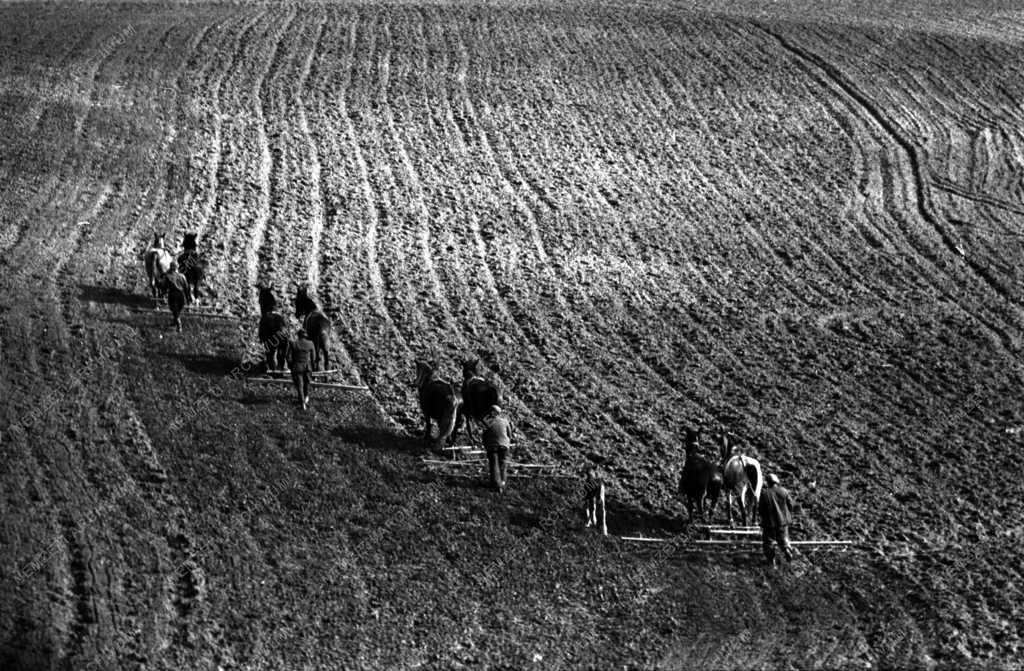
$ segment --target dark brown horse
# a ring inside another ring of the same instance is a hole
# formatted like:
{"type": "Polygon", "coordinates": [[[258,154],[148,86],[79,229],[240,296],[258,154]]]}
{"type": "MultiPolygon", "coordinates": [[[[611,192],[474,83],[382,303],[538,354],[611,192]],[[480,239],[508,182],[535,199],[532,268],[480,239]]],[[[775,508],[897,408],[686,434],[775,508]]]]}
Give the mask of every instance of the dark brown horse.
{"type": "Polygon", "coordinates": [[[194,300],[198,300],[200,296],[200,286],[205,276],[205,264],[198,251],[196,233],[185,233],[182,245],[183,252],[177,258],[179,270],[184,276],[191,289],[194,300]]]}
{"type": "Polygon", "coordinates": [[[314,346],[314,360],[312,364],[312,371],[320,370],[320,361],[322,356],[324,370],[330,370],[330,340],[332,325],[331,321],[319,308],[316,302],[309,296],[307,287],[300,287],[297,291],[294,302],[295,316],[301,320],[303,327],[314,346]]]}
{"type": "Polygon", "coordinates": [[[489,412],[492,406],[501,405],[499,392],[493,384],[482,377],[478,371],[479,359],[472,359],[463,362],[462,366],[463,370],[462,395],[463,402],[456,428],[456,432],[464,417],[466,421],[466,431],[470,441],[474,441],[472,427],[474,421],[482,422],[489,412]]]}
{"type": "Polygon", "coordinates": [[[288,346],[287,325],[283,316],[274,310],[261,315],[258,327],[258,339],[263,346],[266,365],[268,371],[285,371],[288,346]]]}
{"type": "Polygon", "coordinates": [[[434,443],[435,449],[440,450],[448,438],[454,435],[457,420],[460,414],[462,399],[456,386],[452,382],[438,378],[436,362],[416,361],[416,385],[419,402],[425,423],[424,440],[431,441],[431,420],[438,424],[438,435],[434,443]]]}
{"type": "Polygon", "coordinates": [[[679,493],[686,506],[689,522],[693,522],[693,512],[695,507],[702,520],[705,518],[705,500],[709,504],[706,516],[708,520],[712,515],[723,486],[723,478],[720,469],[713,463],[698,454],[700,448],[698,431],[687,429],[685,448],[686,457],[679,483],[679,493]]]}

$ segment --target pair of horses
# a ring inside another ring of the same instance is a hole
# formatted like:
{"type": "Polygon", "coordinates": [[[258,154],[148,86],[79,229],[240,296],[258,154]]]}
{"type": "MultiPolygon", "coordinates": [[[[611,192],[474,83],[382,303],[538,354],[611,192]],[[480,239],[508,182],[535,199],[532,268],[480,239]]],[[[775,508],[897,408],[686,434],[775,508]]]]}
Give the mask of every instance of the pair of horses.
{"type": "Polygon", "coordinates": [[[143,255],[151,296],[157,298],[165,296],[167,291],[164,278],[170,271],[173,262],[177,262],[178,269],[184,276],[191,289],[193,297],[200,298],[200,286],[205,276],[205,264],[198,251],[197,239],[198,233],[185,233],[182,244],[182,250],[175,260],[173,253],[165,246],[165,234],[153,231],[153,242],[143,255]]]}
{"type": "MultiPolygon", "coordinates": [[[[261,315],[257,331],[258,338],[263,346],[268,370],[284,371],[286,364],[287,350],[289,342],[286,319],[277,309],[278,303],[272,288],[257,286],[259,292],[258,299],[261,315]]],[[[300,319],[303,328],[314,346],[314,359],[311,365],[314,371],[320,370],[321,359],[325,370],[330,370],[330,351],[332,323],[309,294],[307,287],[298,287],[294,301],[295,318],[300,319]]]]}
{"type": "Polygon", "coordinates": [[[464,420],[469,440],[473,441],[473,421],[482,422],[492,407],[500,404],[500,395],[497,388],[478,373],[479,358],[463,361],[463,380],[460,386],[439,377],[437,362],[417,361],[415,384],[424,421],[424,439],[430,442],[432,421],[438,424],[438,434],[434,442],[435,449],[443,449],[446,439],[453,441],[464,420]]]}
{"type": "Polygon", "coordinates": [[[708,505],[706,516],[710,521],[721,492],[725,490],[728,497],[727,506],[729,526],[733,526],[733,497],[738,497],[743,526],[747,526],[748,494],[750,502],[752,520],[756,522],[758,515],[758,502],[764,481],[759,461],[744,454],[737,447],[730,444],[728,434],[722,433],[718,464],[713,463],[699,454],[699,432],[688,428],[685,443],[686,458],[679,483],[679,492],[685,503],[689,519],[693,521],[694,507],[701,518],[705,518],[705,501],[708,505]]]}

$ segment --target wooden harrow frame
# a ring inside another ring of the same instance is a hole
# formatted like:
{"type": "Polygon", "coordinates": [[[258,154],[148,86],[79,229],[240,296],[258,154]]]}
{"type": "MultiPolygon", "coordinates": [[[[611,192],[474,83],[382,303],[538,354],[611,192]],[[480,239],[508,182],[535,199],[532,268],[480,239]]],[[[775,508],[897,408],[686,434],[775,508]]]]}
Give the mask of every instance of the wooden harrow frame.
{"type": "MultiPolygon", "coordinates": [[[[218,308],[211,306],[192,304],[194,305],[186,305],[182,313],[183,317],[193,317],[209,319],[244,320],[246,317],[223,312],[218,308]]],[[[164,315],[170,317],[171,313],[167,306],[166,299],[151,299],[153,302],[153,307],[149,308],[139,307],[131,307],[130,311],[143,314],[164,315]]]]}
{"type": "MultiPolygon", "coordinates": [[[[477,457],[459,460],[437,459],[425,457],[420,461],[429,469],[450,477],[464,477],[477,478],[487,466],[486,459],[477,457]]],[[[569,478],[574,477],[559,470],[559,466],[555,464],[543,464],[507,462],[508,478],[534,478],[538,477],[559,478],[569,478]]]]}
{"type": "MultiPolygon", "coordinates": [[[[691,540],[671,538],[662,538],[635,536],[620,536],[619,539],[626,542],[664,551],[668,554],[711,551],[729,553],[754,554],[764,552],[759,531],[756,540],[739,540],[717,539],[691,540]]],[[[844,552],[851,549],[858,549],[858,545],[855,541],[827,539],[828,540],[791,540],[790,545],[801,551],[837,551],[844,552]]]]}
{"type": "MultiPolygon", "coordinates": [[[[339,375],[345,372],[339,369],[332,369],[321,371],[312,371],[310,374],[313,379],[310,383],[312,387],[336,389],[346,391],[369,391],[369,387],[364,385],[354,385],[331,381],[320,381],[315,378],[324,378],[334,375],[339,375]]],[[[251,383],[264,385],[285,384],[290,386],[294,384],[289,372],[272,372],[265,375],[244,378],[245,385],[251,383]]]]}

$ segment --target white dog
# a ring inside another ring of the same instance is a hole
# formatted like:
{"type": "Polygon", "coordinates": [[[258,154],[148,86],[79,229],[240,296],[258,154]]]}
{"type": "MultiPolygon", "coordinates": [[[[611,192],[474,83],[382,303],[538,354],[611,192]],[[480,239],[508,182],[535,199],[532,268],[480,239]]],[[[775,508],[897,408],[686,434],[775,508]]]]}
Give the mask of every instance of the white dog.
{"type": "Polygon", "coordinates": [[[600,526],[601,534],[608,535],[606,522],[605,499],[605,485],[596,468],[590,467],[584,473],[584,496],[586,520],[586,528],[600,526]]]}

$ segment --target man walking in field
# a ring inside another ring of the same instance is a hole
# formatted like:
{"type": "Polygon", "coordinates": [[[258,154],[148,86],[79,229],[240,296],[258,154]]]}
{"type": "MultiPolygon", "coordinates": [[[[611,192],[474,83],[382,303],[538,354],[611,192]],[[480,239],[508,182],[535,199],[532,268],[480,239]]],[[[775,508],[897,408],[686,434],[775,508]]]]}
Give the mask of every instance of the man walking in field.
{"type": "Polygon", "coordinates": [[[173,260],[169,266],[168,273],[162,278],[166,292],[168,306],[172,314],[172,323],[179,333],[182,329],[180,315],[186,303],[191,303],[193,299],[191,289],[185,277],[179,272],[177,263],[173,260]]]}
{"type": "Polygon", "coordinates": [[[504,490],[506,479],[506,471],[507,455],[513,441],[513,431],[510,421],[503,415],[500,406],[493,405],[483,420],[484,428],[482,438],[488,460],[490,481],[490,486],[500,493],[504,490]]]}
{"type": "Polygon", "coordinates": [[[794,508],[792,500],[787,490],[780,485],[778,477],[774,474],[769,474],[765,480],[767,486],[762,493],[758,505],[763,535],[763,545],[765,557],[770,565],[775,566],[775,543],[780,547],[787,561],[793,561],[794,554],[789,541],[788,528],[792,521],[792,516],[794,508]]]}
{"type": "Polygon", "coordinates": [[[314,351],[314,345],[308,338],[305,329],[298,329],[296,340],[289,344],[288,353],[288,362],[294,384],[299,396],[299,401],[303,410],[306,410],[309,402],[310,374],[314,351]]]}

